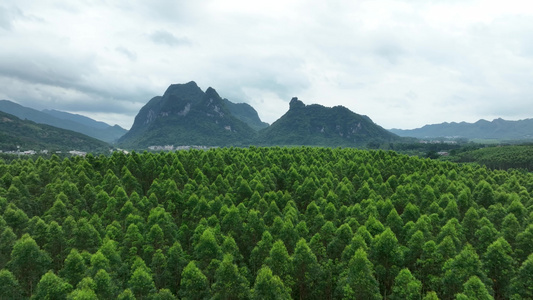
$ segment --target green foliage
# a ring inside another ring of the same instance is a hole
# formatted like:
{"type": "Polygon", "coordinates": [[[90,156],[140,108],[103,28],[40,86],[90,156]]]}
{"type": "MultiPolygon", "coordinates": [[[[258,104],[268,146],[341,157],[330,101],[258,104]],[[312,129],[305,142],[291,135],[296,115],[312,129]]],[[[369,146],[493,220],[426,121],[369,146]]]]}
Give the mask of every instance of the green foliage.
{"type": "Polygon", "coordinates": [[[8,270],[2,269],[0,272],[0,298],[8,300],[15,300],[21,298],[20,290],[20,286],[17,280],[13,274],[8,270]]]}
{"type": "Polygon", "coordinates": [[[519,169],[533,170],[533,145],[517,145],[515,146],[506,146],[488,147],[462,153],[457,158],[457,162],[475,162],[494,169],[508,169],[512,168],[519,169]]]}
{"type": "Polygon", "coordinates": [[[290,294],[290,290],[285,287],[281,279],[277,275],[273,275],[271,269],[265,265],[258,273],[255,282],[252,292],[252,299],[256,300],[265,299],[291,299],[290,294]]]}
{"type": "Polygon", "coordinates": [[[368,260],[366,252],[360,248],[355,253],[349,263],[347,270],[342,274],[338,284],[337,291],[338,295],[344,299],[382,299],[380,294],[378,282],[374,276],[374,269],[372,263],[368,260]]]}
{"type": "Polygon", "coordinates": [[[37,286],[41,281],[39,293],[54,293],[48,282],[56,282],[59,289],[71,286],[63,295],[69,299],[228,299],[232,298],[277,299],[410,299],[467,299],[489,295],[497,299],[531,299],[533,226],[532,219],[533,175],[525,172],[492,170],[482,167],[409,157],[393,152],[301,147],[295,148],[260,148],[252,147],[181,151],[165,153],[138,153],[79,158],[0,161],[0,255],[0,293],[3,300],[37,298],[37,286]]]}
{"type": "Polygon", "coordinates": [[[50,271],[43,275],[36,288],[35,293],[31,298],[38,299],[56,299],[60,300],[62,299],[66,299],[68,294],[73,286],[66,282],[61,278],[56,275],[51,271],[50,271]]]}
{"type": "Polygon", "coordinates": [[[181,276],[179,295],[181,299],[207,299],[211,293],[209,285],[206,277],[196,265],[194,261],[191,261],[185,268],[181,276]]]}
{"type": "Polygon", "coordinates": [[[51,262],[49,254],[39,248],[37,244],[30,235],[24,234],[14,245],[11,255],[11,260],[8,264],[8,267],[13,273],[21,284],[23,293],[28,296],[33,294],[33,291],[42,275],[46,272],[51,262]]]}

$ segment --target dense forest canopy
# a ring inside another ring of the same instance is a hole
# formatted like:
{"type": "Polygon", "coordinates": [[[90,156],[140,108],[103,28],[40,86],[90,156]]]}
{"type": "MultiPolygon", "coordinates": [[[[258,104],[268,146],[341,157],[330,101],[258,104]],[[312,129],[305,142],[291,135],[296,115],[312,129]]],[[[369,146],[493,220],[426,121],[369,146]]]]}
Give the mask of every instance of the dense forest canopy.
{"type": "Polygon", "coordinates": [[[399,155],[395,152],[303,147],[291,148],[259,148],[251,147],[152,153],[139,153],[76,157],[61,160],[57,157],[0,161],[0,299],[208,299],[533,299],[533,200],[533,174],[516,170],[505,171],[399,155]]]}

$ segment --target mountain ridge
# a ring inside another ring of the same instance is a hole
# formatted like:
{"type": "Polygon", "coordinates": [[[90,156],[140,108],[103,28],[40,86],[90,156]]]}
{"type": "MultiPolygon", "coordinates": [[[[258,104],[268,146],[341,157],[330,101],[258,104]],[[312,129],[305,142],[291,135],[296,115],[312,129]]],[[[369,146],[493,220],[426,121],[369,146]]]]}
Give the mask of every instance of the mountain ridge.
{"type": "Polygon", "coordinates": [[[70,130],[110,143],[114,142],[127,131],[121,127],[117,125],[112,126],[108,124],[94,120],[88,117],[55,110],[47,110],[41,111],[21,105],[15,102],[8,100],[0,100],[0,111],[13,115],[23,120],[26,119],[36,123],[48,125],[63,129],[70,130]],[[103,128],[106,124],[107,128],[103,128]]]}
{"type": "Polygon", "coordinates": [[[376,124],[367,116],[357,114],[342,106],[328,107],[316,104],[307,105],[297,98],[291,99],[288,112],[271,125],[261,121],[255,109],[248,104],[232,102],[222,97],[210,86],[204,93],[193,80],[187,83],[170,85],[162,96],[153,97],[137,114],[132,128],[118,142],[122,148],[146,148],[152,146],[191,146],[241,146],[256,145],[260,146],[279,145],[353,146],[366,146],[370,144],[379,145],[399,140],[398,136],[389,132],[376,124]]]}
{"type": "Polygon", "coordinates": [[[318,104],[313,104],[307,105],[296,97],[293,97],[289,103],[289,110],[280,118],[267,128],[261,131],[259,139],[260,143],[267,145],[288,145],[293,144],[339,146],[365,146],[370,143],[381,143],[399,140],[398,136],[389,132],[380,126],[374,123],[368,116],[360,115],[343,106],[326,107],[318,104]]]}
{"type": "Polygon", "coordinates": [[[77,132],[27,120],[23,120],[14,115],[0,111],[0,150],[5,151],[11,151],[16,150],[20,147],[23,150],[69,150],[92,151],[103,152],[109,150],[109,145],[104,142],[77,132]]]}
{"type": "Polygon", "coordinates": [[[154,145],[192,145],[215,146],[246,146],[248,141],[252,140],[256,132],[243,121],[235,117],[215,89],[208,87],[204,93],[194,81],[183,84],[173,84],[169,86],[163,95],[152,98],[139,112],[136,117],[133,125],[129,132],[119,139],[119,144],[123,147],[131,147],[144,148],[154,145]]]}
{"type": "Polygon", "coordinates": [[[497,118],[490,121],[481,119],[473,123],[464,122],[447,122],[436,124],[429,124],[422,127],[408,130],[396,129],[390,129],[389,131],[405,137],[426,138],[449,137],[453,137],[473,139],[493,139],[502,140],[525,139],[533,139],[533,118],[513,121],[505,120],[501,118],[497,118]]]}

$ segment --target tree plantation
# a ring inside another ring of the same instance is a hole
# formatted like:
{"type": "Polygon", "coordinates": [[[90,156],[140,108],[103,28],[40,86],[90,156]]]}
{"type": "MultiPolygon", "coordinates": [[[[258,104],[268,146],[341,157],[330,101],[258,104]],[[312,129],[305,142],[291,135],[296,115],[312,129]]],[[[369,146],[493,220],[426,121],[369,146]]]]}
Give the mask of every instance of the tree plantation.
{"type": "Polygon", "coordinates": [[[302,147],[294,148],[259,148],[251,147],[152,153],[139,153],[78,157],[61,160],[55,155],[48,159],[21,159],[0,163],[0,299],[376,299],[533,299],[533,174],[517,170],[504,171],[405,156],[394,152],[302,147]]]}

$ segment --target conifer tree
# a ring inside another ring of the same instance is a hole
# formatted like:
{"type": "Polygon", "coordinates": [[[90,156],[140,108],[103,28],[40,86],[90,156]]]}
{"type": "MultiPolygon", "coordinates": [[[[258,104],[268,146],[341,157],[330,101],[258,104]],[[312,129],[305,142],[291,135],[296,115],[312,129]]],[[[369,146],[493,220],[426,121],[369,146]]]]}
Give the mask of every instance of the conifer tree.
{"type": "Polygon", "coordinates": [[[212,287],[213,299],[249,299],[250,295],[249,282],[244,276],[240,274],[238,268],[233,262],[233,256],[226,254],[216,272],[215,277],[215,281],[212,287]]]}
{"type": "Polygon", "coordinates": [[[184,269],[181,275],[180,287],[178,295],[182,299],[191,300],[195,300],[208,299],[211,295],[210,288],[206,276],[196,266],[195,262],[191,261],[184,269]]]}
{"type": "Polygon", "coordinates": [[[290,289],[288,289],[284,286],[283,282],[277,275],[273,275],[271,269],[267,266],[263,266],[259,271],[256,277],[254,286],[252,291],[252,295],[251,299],[255,300],[270,299],[277,299],[286,300],[291,299],[290,293],[290,289]]]}
{"type": "Polygon", "coordinates": [[[5,269],[0,269],[0,298],[8,300],[15,300],[20,299],[21,295],[20,290],[20,286],[18,281],[15,277],[10,271],[5,269]]]}
{"type": "Polygon", "coordinates": [[[348,269],[342,274],[337,286],[337,294],[344,299],[377,299],[375,300],[382,299],[379,289],[379,285],[374,275],[374,271],[372,263],[368,260],[366,252],[363,249],[359,248],[355,253],[349,263],[348,269]]]}
{"type": "Polygon", "coordinates": [[[11,255],[11,259],[8,265],[9,271],[10,269],[21,285],[23,293],[27,296],[31,295],[41,277],[49,268],[51,261],[50,255],[39,248],[37,244],[28,234],[24,234],[14,245],[11,255]]]}
{"type": "Polygon", "coordinates": [[[63,299],[67,299],[67,295],[72,289],[72,285],[66,282],[61,278],[56,275],[51,271],[49,271],[43,275],[38,284],[36,288],[35,292],[32,296],[36,299],[56,299],[60,300],[63,299]]]}

